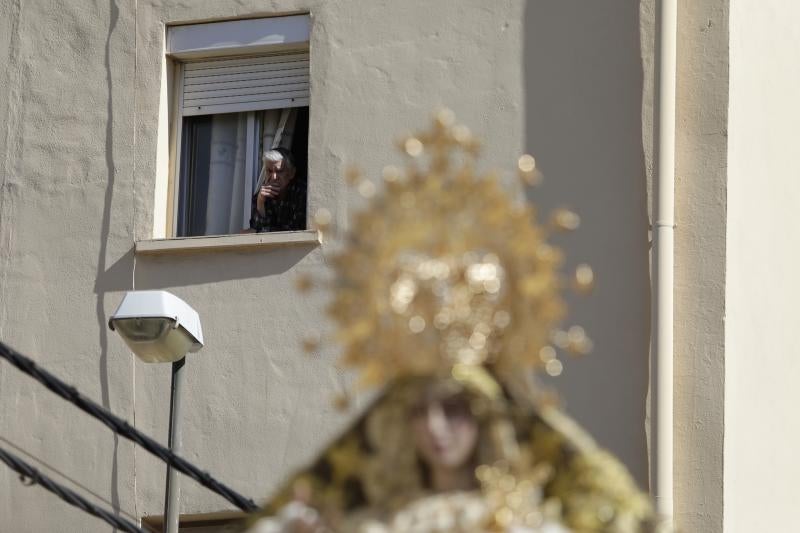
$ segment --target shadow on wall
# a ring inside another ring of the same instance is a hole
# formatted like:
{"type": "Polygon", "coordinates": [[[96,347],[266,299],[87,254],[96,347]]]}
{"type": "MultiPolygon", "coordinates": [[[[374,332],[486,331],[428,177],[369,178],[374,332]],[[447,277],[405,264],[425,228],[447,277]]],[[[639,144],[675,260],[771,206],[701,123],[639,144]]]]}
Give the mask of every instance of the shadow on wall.
{"type": "Polygon", "coordinates": [[[162,256],[150,255],[136,256],[136,287],[140,290],[165,289],[235,280],[266,278],[270,276],[281,274],[288,271],[317,249],[317,245],[298,245],[293,247],[268,250],[215,253],[191,253],[162,256]]]}
{"type": "Polygon", "coordinates": [[[645,404],[648,382],[649,328],[648,218],[641,115],[643,77],[640,53],[639,0],[612,0],[605,2],[587,2],[583,0],[537,0],[526,3],[524,67],[526,99],[526,150],[535,156],[545,182],[527,195],[546,213],[554,207],[567,206],[581,214],[583,224],[577,232],[556,239],[565,249],[570,270],[579,262],[588,262],[595,270],[597,286],[591,297],[571,300],[569,321],[583,325],[596,344],[593,353],[581,361],[566,361],[564,374],[555,380],[569,413],[626,463],[642,487],[647,487],[647,456],[645,436],[645,404]]]}
{"type": "MultiPolygon", "coordinates": [[[[106,273],[106,257],[109,237],[113,192],[116,174],[116,167],[114,159],[114,130],[113,83],[110,57],[111,53],[111,39],[119,18],[119,9],[115,1],[111,0],[109,4],[110,8],[108,33],[105,48],[105,63],[108,90],[107,107],[106,142],[105,150],[106,156],[106,168],[108,179],[106,187],[100,239],[101,244],[99,249],[97,271],[97,281],[95,286],[96,298],[96,312],[99,330],[99,377],[101,389],[101,399],[103,407],[110,408],[108,357],[108,335],[104,308],[106,287],[101,282],[102,277],[108,280],[106,273]]],[[[116,514],[120,515],[120,504],[118,470],[118,451],[119,439],[118,435],[114,434],[114,453],[111,468],[110,490],[112,507],[116,514]]]]}

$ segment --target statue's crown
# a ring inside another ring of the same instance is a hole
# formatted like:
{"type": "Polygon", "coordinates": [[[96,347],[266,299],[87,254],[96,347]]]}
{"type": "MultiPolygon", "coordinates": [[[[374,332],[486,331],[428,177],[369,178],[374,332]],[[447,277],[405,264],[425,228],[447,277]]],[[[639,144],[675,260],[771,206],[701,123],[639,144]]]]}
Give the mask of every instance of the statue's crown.
{"type": "MultiPolygon", "coordinates": [[[[559,333],[554,329],[566,314],[562,292],[569,283],[559,272],[563,254],[547,241],[554,229],[575,229],[578,216],[566,210],[556,210],[547,226],[538,224],[532,206],[513,200],[501,185],[497,173],[478,174],[474,166],[480,145],[466,127],[454,123],[452,111],[437,112],[430,130],[402,139],[399,145],[408,160],[405,169],[389,166],[383,170],[384,187],[380,189],[353,170],[346,178],[369,202],[354,218],[341,251],[334,259],[335,280],[329,314],[337,326],[336,338],[343,349],[343,364],[359,369],[363,384],[378,385],[406,376],[448,376],[469,380],[488,371],[500,378],[543,365],[551,375],[561,373],[556,347],[583,353],[590,343],[580,327],[559,333]]],[[[526,185],[539,181],[533,157],[525,155],[518,160],[518,174],[526,185]]],[[[583,264],[571,284],[583,290],[592,284],[591,269],[583,264]]],[[[329,230],[330,214],[322,211],[316,218],[320,230],[329,230]]]]}

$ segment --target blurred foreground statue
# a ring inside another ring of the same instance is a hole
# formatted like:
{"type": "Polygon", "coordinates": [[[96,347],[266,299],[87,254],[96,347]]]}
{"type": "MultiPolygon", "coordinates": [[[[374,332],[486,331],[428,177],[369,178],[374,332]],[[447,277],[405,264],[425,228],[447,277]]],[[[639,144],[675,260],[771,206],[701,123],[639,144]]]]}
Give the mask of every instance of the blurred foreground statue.
{"type": "MultiPolygon", "coordinates": [[[[593,283],[591,269],[584,265],[570,278],[560,275],[561,252],[546,242],[551,231],[576,228],[578,215],[563,210],[555,213],[545,227],[536,223],[533,208],[506,195],[495,175],[477,175],[473,162],[479,146],[466,128],[454,124],[451,111],[438,112],[431,130],[401,142],[410,162],[406,170],[386,167],[382,192],[353,172],[348,178],[371,203],[356,216],[342,252],[336,257],[333,301],[330,310],[345,364],[358,370],[362,387],[382,387],[383,393],[311,466],[293,475],[249,530],[254,533],[302,531],[380,532],[649,532],[654,516],[647,496],[638,490],[626,469],[548,401],[533,379],[538,367],[555,376],[561,372],[558,350],[584,354],[592,344],[581,328],[556,329],[566,313],[562,293],[568,287],[584,291],[593,283]]],[[[531,185],[538,176],[532,156],[519,159],[519,175],[531,185]]],[[[317,214],[319,229],[329,230],[330,214],[317,214]]]]}

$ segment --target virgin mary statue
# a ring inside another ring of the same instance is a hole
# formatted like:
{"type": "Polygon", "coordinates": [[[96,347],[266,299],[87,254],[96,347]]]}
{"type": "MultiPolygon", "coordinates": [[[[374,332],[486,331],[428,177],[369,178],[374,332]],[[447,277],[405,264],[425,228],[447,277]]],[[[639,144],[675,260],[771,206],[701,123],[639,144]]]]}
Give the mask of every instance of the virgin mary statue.
{"type": "MultiPolygon", "coordinates": [[[[371,200],[368,207],[357,215],[334,263],[335,277],[330,315],[336,324],[345,364],[359,371],[361,387],[379,387],[381,392],[367,410],[309,466],[291,476],[250,525],[251,533],[314,531],[373,533],[394,532],[649,532],[655,523],[650,503],[618,460],[600,448],[543,393],[532,375],[539,367],[556,374],[560,368],[559,351],[585,352],[591,344],[582,329],[574,327],[565,333],[556,329],[566,313],[562,293],[567,286],[584,290],[592,281],[591,270],[584,265],[573,279],[560,274],[561,252],[546,241],[553,230],[574,228],[578,217],[567,211],[556,212],[547,226],[538,224],[531,206],[516,202],[501,188],[498,176],[477,174],[473,163],[479,145],[464,126],[454,125],[452,112],[438,112],[431,129],[400,143],[410,162],[405,171],[387,166],[381,193],[355,175],[352,180],[371,200]]],[[[529,184],[537,179],[534,159],[524,155],[519,161],[519,175],[529,184]]],[[[319,219],[319,229],[326,229],[326,219],[319,219]]]]}

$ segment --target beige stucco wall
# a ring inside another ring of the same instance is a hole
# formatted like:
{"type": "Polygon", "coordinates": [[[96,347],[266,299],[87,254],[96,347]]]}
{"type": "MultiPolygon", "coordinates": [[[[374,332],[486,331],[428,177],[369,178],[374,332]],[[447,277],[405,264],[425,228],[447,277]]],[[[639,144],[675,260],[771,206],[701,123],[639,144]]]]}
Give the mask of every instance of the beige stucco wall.
{"type": "MultiPolygon", "coordinates": [[[[132,190],[128,177],[132,166],[133,112],[126,89],[133,64],[129,36],[133,35],[133,17],[120,12],[109,41],[109,4],[3,2],[0,6],[0,39],[3,43],[0,88],[1,160],[0,188],[0,336],[85,392],[127,419],[133,419],[133,362],[114,338],[109,340],[105,319],[116,303],[108,291],[127,287],[131,271],[117,263],[129,253],[132,230],[132,190]]],[[[133,514],[135,479],[132,475],[133,448],[79,412],[4,363],[0,368],[0,445],[58,473],[57,478],[73,480],[82,492],[93,494],[133,514]]],[[[0,471],[0,511],[4,529],[11,531],[60,531],[109,530],[38,488],[21,490],[17,476],[4,466],[0,471]]]]}
{"type": "Polygon", "coordinates": [[[733,533],[749,531],[790,531],[796,527],[797,483],[800,473],[797,451],[800,447],[800,421],[794,412],[800,400],[797,330],[797,307],[800,236],[797,214],[800,201],[796,155],[800,137],[797,128],[800,112],[796,89],[800,80],[796,51],[800,36],[796,21],[800,15],[800,5],[791,0],[731,1],[731,19],[729,153],[726,312],[725,417],[725,531],[733,533]]]}
{"type": "MultiPolygon", "coordinates": [[[[485,166],[510,168],[525,148],[538,155],[549,183],[535,195],[545,209],[568,203],[584,214],[585,230],[564,240],[572,264],[586,260],[598,268],[598,293],[573,305],[574,317],[594,334],[597,350],[587,361],[569,363],[561,380],[568,408],[644,480],[646,470],[643,422],[648,316],[644,166],[639,117],[642,78],[636,2],[619,0],[613,14],[578,3],[467,0],[461,2],[317,0],[62,3],[42,1],[0,3],[0,158],[0,337],[151,435],[166,440],[169,367],[139,364],[105,324],[126,289],[166,288],[188,301],[202,316],[207,346],[187,364],[184,429],[185,456],[243,493],[260,498],[293,466],[306,459],[347,420],[331,408],[330,399],[348,379],[332,366],[336,352],[329,347],[312,359],[302,355],[297,342],[306,330],[325,329],[322,293],[298,298],[291,284],[298,273],[322,274],[329,248],[325,246],[134,258],[133,242],[153,236],[157,154],[164,151],[164,128],[160,126],[164,24],[303,11],[312,12],[312,101],[310,155],[310,206],[331,208],[342,227],[358,202],[342,183],[342,169],[355,160],[372,176],[396,158],[390,143],[399,134],[425,125],[433,108],[444,103],[485,140],[485,166]]],[[[0,444],[27,457],[53,476],[130,518],[162,513],[164,466],[7,366],[0,363],[0,444]]],[[[105,531],[109,528],[36,488],[23,488],[11,471],[0,467],[0,517],[11,531],[105,531]]],[[[187,480],[182,511],[189,513],[230,508],[227,502],[187,480]]]]}
{"type": "MultiPolygon", "coordinates": [[[[723,457],[725,397],[725,301],[726,267],[728,80],[728,0],[679,0],[678,5],[675,172],[674,400],[673,404],[674,450],[673,481],[674,524],[679,531],[721,532],[723,525],[723,457]]],[[[652,190],[655,130],[654,108],[657,44],[656,20],[658,3],[654,0],[641,0],[643,64],[645,68],[645,93],[643,111],[643,133],[648,173],[648,190],[652,190]]]]}
{"type": "Polygon", "coordinates": [[[728,0],[679,1],[675,209],[675,309],[674,492],[675,523],[681,531],[722,532],[723,500],[724,385],[725,345],[725,278],[727,204],[726,200],[728,103],[728,0]]]}

